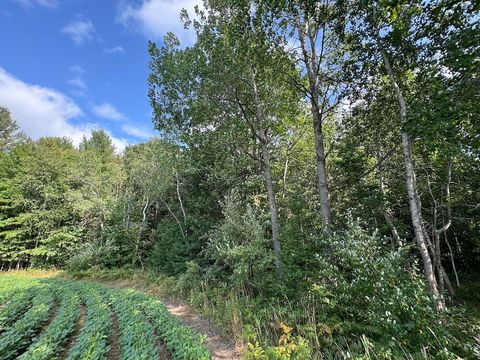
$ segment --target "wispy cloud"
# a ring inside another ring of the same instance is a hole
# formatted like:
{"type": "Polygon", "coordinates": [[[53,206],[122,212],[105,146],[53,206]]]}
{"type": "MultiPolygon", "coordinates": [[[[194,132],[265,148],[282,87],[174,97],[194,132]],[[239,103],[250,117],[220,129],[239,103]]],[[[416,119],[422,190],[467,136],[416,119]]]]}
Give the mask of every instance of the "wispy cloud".
{"type": "Polygon", "coordinates": [[[183,43],[192,43],[195,38],[194,32],[185,30],[180,20],[180,11],[185,8],[190,16],[194,15],[194,9],[196,5],[202,7],[202,0],[142,0],[141,2],[129,0],[124,0],[119,3],[117,17],[117,21],[127,27],[142,32],[148,37],[156,39],[161,39],[166,33],[170,31],[175,33],[183,43]]]}
{"type": "Polygon", "coordinates": [[[144,128],[140,128],[140,127],[129,124],[123,124],[121,128],[124,133],[131,136],[142,139],[147,139],[153,136],[153,132],[148,130],[144,128]]]}
{"type": "Polygon", "coordinates": [[[73,88],[71,91],[72,94],[76,96],[85,96],[86,94],[87,86],[85,80],[80,77],[77,76],[68,80],[68,84],[70,84],[73,88]]]}
{"type": "Polygon", "coordinates": [[[100,117],[110,120],[119,121],[126,120],[127,118],[124,114],[117,110],[114,106],[107,102],[104,102],[104,103],[97,105],[94,106],[93,109],[94,114],[100,117]]]}
{"type": "Polygon", "coordinates": [[[70,93],[78,97],[82,97],[86,96],[86,92],[88,88],[87,84],[84,78],[85,73],[86,75],[86,70],[76,64],[68,69],[73,73],[73,77],[66,82],[73,88],[70,91],[70,93]]]}
{"type": "Polygon", "coordinates": [[[107,54],[124,54],[126,52],[124,48],[121,46],[116,46],[114,47],[108,48],[104,48],[104,52],[107,54]]]}
{"type": "Polygon", "coordinates": [[[69,67],[69,70],[73,73],[80,75],[83,75],[87,73],[87,71],[82,67],[78,65],[73,65],[69,67]]]}
{"type": "Polygon", "coordinates": [[[62,28],[62,33],[66,34],[73,40],[76,45],[81,45],[88,41],[92,41],[95,37],[95,29],[92,23],[89,19],[79,15],[76,19],[69,22],[66,26],[62,28]]]}
{"type": "Polygon", "coordinates": [[[38,6],[42,6],[52,8],[56,7],[59,3],[59,1],[57,0],[12,0],[15,2],[27,8],[29,8],[38,5],[38,6]]]}
{"type": "MultiPolygon", "coordinates": [[[[66,137],[70,138],[75,145],[79,144],[84,136],[88,137],[92,129],[100,128],[97,124],[91,123],[71,124],[69,120],[76,119],[81,119],[83,115],[83,111],[71,98],[56,90],[36,85],[30,84],[18,79],[0,67],[0,106],[6,106],[11,112],[13,117],[17,122],[22,130],[29,136],[35,139],[46,136],[53,136],[66,137]]],[[[113,142],[119,151],[123,150],[126,144],[126,140],[112,137],[113,142]]]]}

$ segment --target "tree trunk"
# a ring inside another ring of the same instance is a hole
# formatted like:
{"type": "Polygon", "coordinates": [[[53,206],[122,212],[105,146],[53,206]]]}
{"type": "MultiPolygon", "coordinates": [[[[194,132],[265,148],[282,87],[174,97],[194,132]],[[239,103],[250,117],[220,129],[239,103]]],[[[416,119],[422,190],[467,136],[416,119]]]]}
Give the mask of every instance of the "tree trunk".
{"type": "Polygon", "coordinates": [[[447,229],[451,226],[452,222],[451,198],[450,187],[452,175],[452,170],[453,162],[454,161],[450,160],[447,165],[447,180],[445,188],[447,201],[447,223],[443,225],[442,229],[439,231],[443,232],[445,242],[449,250],[449,254],[452,266],[453,271],[456,279],[456,284],[459,288],[460,284],[459,279],[454,258],[452,249],[447,236],[447,229]]]}
{"type": "Polygon", "coordinates": [[[277,269],[280,273],[283,266],[281,256],[281,245],[279,239],[279,229],[278,212],[274,187],[271,172],[270,156],[268,146],[267,136],[264,124],[263,112],[261,106],[254,72],[252,74],[252,83],[255,102],[255,111],[257,120],[258,134],[257,134],[260,141],[265,184],[268,195],[268,199],[271,217],[272,235],[272,240],[275,256],[275,260],[277,269]]]}
{"type": "Polygon", "coordinates": [[[185,226],[186,224],[186,213],[184,208],[183,203],[180,192],[180,184],[177,171],[176,173],[175,171],[176,187],[177,197],[179,201],[180,207],[182,212],[184,223],[185,226]]]}
{"type": "Polygon", "coordinates": [[[423,264],[423,271],[433,297],[436,303],[437,310],[441,311],[444,310],[445,306],[440,295],[431,260],[427,247],[422,228],[421,216],[416,198],[415,176],[411,154],[411,143],[410,136],[404,132],[402,134],[402,141],[404,157],[405,167],[406,182],[411,218],[415,236],[423,264]]]}
{"type": "Polygon", "coordinates": [[[274,249],[275,255],[276,265],[278,269],[282,269],[281,252],[281,247],[279,239],[279,231],[278,214],[275,195],[274,187],[272,179],[271,172],[270,156],[268,150],[268,148],[264,142],[262,145],[262,158],[264,165],[264,177],[266,189],[267,189],[269,205],[271,214],[272,232],[272,241],[274,249]]]}
{"type": "Polygon", "coordinates": [[[314,121],[313,123],[314,129],[316,149],[316,162],[318,181],[318,187],[322,220],[325,225],[331,225],[332,221],[332,214],[331,210],[326,167],[325,155],[324,138],[322,128],[322,121],[321,116],[318,110],[313,110],[314,106],[312,103],[312,113],[314,121]]]}
{"type": "Polygon", "coordinates": [[[132,266],[134,266],[137,259],[140,261],[143,270],[143,263],[139,254],[139,251],[142,233],[146,222],[146,212],[149,206],[149,198],[147,194],[144,198],[145,200],[145,205],[143,206],[142,213],[142,221],[139,228],[137,236],[137,240],[135,246],[135,251],[134,256],[132,260],[132,266]]]}
{"type": "Polygon", "coordinates": [[[171,209],[167,202],[164,199],[163,201],[164,203],[170,213],[177,223],[179,227],[179,229],[181,233],[183,238],[185,238],[185,234],[183,230],[182,226],[178,218],[175,214],[171,209]]]}
{"type": "MultiPolygon", "coordinates": [[[[401,135],[404,159],[406,183],[407,192],[412,224],[417,244],[423,263],[423,271],[436,305],[437,310],[441,311],[445,310],[445,305],[438,288],[431,259],[424,236],[422,226],[422,220],[421,212],[418,206],[417,197],[419,200],[418,192],[416,186],[415,175],[412,157],[412,148],[411,139],[408,133],[403,130],[401,135]]],[[[391,83],[396,95],[400,111],[400,120],[402,124],[406,124],[407,112],[406,103],[402,92],[396,80],[385,51],[381,43],[379,34],[377,29],[377,41],[384,65],[391,83]]]]}
{"type": "Polygon", "coordinates": [[[315,45],[315,41],[310,41],[311,47],[310,52],[306,43],[306,36],[312,36],[311,34],[307,35],[309,31],[308,27],[308,23],[302,24],[298,18],[298,32],[302,50],[303,58],[308,75],[311,109],[315,140],[316,163],[318,182],[318,188],[320,203],[321,218],[324,225],[330,226],[332,222],[332,217],[326,167],[324,138],[322,126],[323,124],[323,105],[319,106],[319,98],[320,92],[318,74],[319,64],[315,63],[320,60],[316,57],[315,45]]]}
{"type": "Polygon", "coordinates": [[[385,220],[389,226],[394,240],[399,247],[403,247],[405,245],[399,235],[389,210],[386,204],[386,199],[384,179],[383,172],[383,165],[381,161],[382,157],[380,146],[377,149],[377,161],[379,164],[377,170],[378,177],[380,190],[382,198],[382,204],[381,204],[383,216],[384,216],[385,220]]]}

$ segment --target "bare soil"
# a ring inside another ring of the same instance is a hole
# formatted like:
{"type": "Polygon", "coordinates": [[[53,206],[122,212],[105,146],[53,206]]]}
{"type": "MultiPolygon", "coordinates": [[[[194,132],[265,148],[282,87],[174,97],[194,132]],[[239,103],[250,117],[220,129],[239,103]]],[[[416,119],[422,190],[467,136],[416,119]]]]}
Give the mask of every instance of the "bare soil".
{"type": "Polygon", "coordinates": [[[120,336],[120,333],[118,320],[116,315],[114,311],[111,311],[112,332],[110,336],[108,341],[110,346],[110,350],[108,352],[107,356],[107,360],[116,360],[120,359],[121,349],[120,344],[118,340],[120,336]]]}
{"type": "Polygon", "coordinates": [[[167,349],[165,344],[161,339],[156,332],[154,332],[155,344],[159,351],[159,359],[162,360],[171,360],[171,356],[167,349]]]}
{"type": "Polygon", "coordinates": [[[218,332],[208,320],[197,314],[190,308],[179,301],[175,299],[162,299],[162,301],[165,305],[170,313],[178,318],[185,325],[205,335],[206,335],[205,344],[212,354],[212,360],[232,360],[241,359],[240,350],[236,348],[235,343],[220,336],[218,332]]]}

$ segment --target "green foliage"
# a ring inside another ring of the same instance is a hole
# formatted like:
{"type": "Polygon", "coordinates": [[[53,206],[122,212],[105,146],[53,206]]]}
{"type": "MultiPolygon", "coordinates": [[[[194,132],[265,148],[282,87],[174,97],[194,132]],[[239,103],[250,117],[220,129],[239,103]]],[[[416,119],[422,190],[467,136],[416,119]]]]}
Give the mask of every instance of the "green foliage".
{"type": "Polygon", "coordinates": [[[7,328],[14,322],[23,314],[26,312],[33,296],[33,292],[26,292],[20,291],[16,292],[12,291],[7,293],[7,295],[10,299],[4,304],[0,310],[0,332],[2,332],[7,328]]]}
{"type": "Polygon", "coordinates": [[[151,298],[147,298],[145,295],[138,293],[131,293],[130,301],[140,304],[141,307],[158,334],[166,344],[167,349],[172,353],[172,358],[176,360],[210,360],[211,356],[208,350],[202,344],[205,337],[182,325],[179,320],[171,316],[163,304],[159,301],[155,301],[151,298]]]}
{"type": "Polygon", "coordinates": [[[3,152],[11,150],[13,146],[25,140],[25,135],[21,132],[19,130],[18,126],[7,108],[0,106],[0,152],[3,152]]]}
{"type": "Polygon", "coordinates": [[[185,237],[183,236],[177,223],[169,219],[159,223],[157,230],[154,235],[156,240],[154,245],[147,259],[147,263],[148,267],[156,271],[170,275],[176,275],[185,271],[186,267],[186,262],[189,258],[189,248],[192,241],[189,236],[185,237]]]}
{"type": "Polygon", "coordinates": [[[265,281],[265,276],[273,267],[273,259],[272,254],[269,250],[269,241],[266,237],[267,229],[259,220],[255,210],[251,206],[242,204],[238,193],[232,192],[225,200],[223,207],[224,220],[211,232],[206,252],[208,257],[215,263],[212,271],[221,274],[230,274],[225,280],[240,290],[247,291],[259,290],[263,287],[261,281],[265,281]]]}
{"type": "MultiPolygon", "coordinates": [[[[195,19],[182,11],[181,20],[196,33],[194,44],[183,48],[175,34],[168,33],[162,46],[150,42],[149,100],[153,111],[153,122],[161,137],[128,147],[118,155],[107,133],[96,129],[76,147],[66,138],[25,139],[7,110],[0,107],[0,267],[63,266],[73,272],[104,277],[134,276],[140,268],[153,271],[147,281],[167,273],[169,291],[187,300],[231,336],[250,345],[247,359],[344,358],[367,359],[475,357],[474,338],[478,316],[475,284],[462,284],[480,271],[480,141],[478,87],[479,22],[477,1],[309,1],[211,0],[195,11],[195,19]],[[436,313],[421,271],[420,256],[412,230],[412,216],[405,190],[405,158],[400,145],[402,132],[412,139],[411,153],[422,231],[432,238],[426,247],[435,269],[435,278],[446,301],[447,312],[436,313]],[[333,221],[329,228],[322,226],[319,209],[316,162],[325,160],[333,221]],[[283,267],[275,268],[271,218],[272,210],[277,209],[283,267]],[[312,111],[320,111],[321,140],[311,129],[312,111]],[[399,115],[399,90],[406,103],[407,118],[399,115]],[[326,154],[316,153],[321,141],[326,154]],[[448,289],[447,273],[455,288],[448,289]]],[[[175,360],[208,358],[200,337],[174,322],[159,303],[136,293],[122,293],[79,282],[74,286],[86,308],[87,320],[69,359],[105,359],[111,327],[111,307],[116,309],[122,328],[121,341],[126,351],[141,353],[146,357],[156,356],[152,335],[140,336],[153,330],[165,341],[175,360]],[[143,315],[144,323],[130,320],[143,315]]],[[[0,326],[3,353],[17,356],[37,334],[53,300],[8,280],[1,280],[12,292],[0,288],[0,326]],[[31,306],[36,300],[49,306],[31,306]]],[[[58,324],[44,331],[30,350],[52,355],[67,336],[58,329],[71,330],[74,302],[60,297],[58,324]]]]}
{"type": "Polygon", "coordinates": [[[67,360],[77,360],[86,359],[90,360],[105,359],[108,350],[107,337],[112,333],[111,312],[108,303],[107,296],[102,294],[97,287],[89,284],[77,283],[79,289],[81,294],[81,298],[86,307],[86,317],[85,324],[75,344],[70,350],[67,355],[67,360]]]}
{"type": "Polygon", "coordinates": [[[429,345],[434,349],[437,338],[443,345],[456,340],[450,338],[440,325],[437,329],[434,324],[440,323],[422,278],[418,275],[414,264],[409,264],[401,250],[392,250],[386,239],[368,233],[356,224],[352,222],[345,231],[336,232],[319,240],[318,280],[312,280],[310,293],[317,305],[317,319],[335,332],[357,336],[365,335],[374,343],[375,349],[383,351],[382,346],[401,357],[402,349],[411,352],[429,345]],[[435,328],[436,336],[426,329],[425,324],[435,328]]]}
{"type": "Polygon", "coordinates": [[[18,357],[18,359],[26,360],[28,359],[32,360],[51,359],[58,355],[62,350],[68,338],[74,330],[80,314],[79,307],[79,298],[74,288],[67,285],[61,287],[60,304],[56,312],[54,320],[50,323],[48,327],[35,341],[28,349],[25,353],[18,357]]]}
{"type": "Polygon", "coordinates": [[[117,189],[119,179],[122,175],[110,138],[102,131],[94,131],[90,139],[85,138],[78,150],[74,148],[69,139],[55,138],[43,138],[35,142],[20,143],[0,157],[3,166],[10,166],[0,173],[0,247],[2,251],[0,257],[2,261],[20,266],[29,265],[41,266],[46,264],[63,265],[71,256],[85,237],[91,242],[95,242],[102,237],[100,233],[113,203],[113,196],[117,189]]]}
{"type": "Polygon", "coordinates": [[[122,350],[121,359],[150,359],[159,357],[158,349],[155,345],[155,340],[153,334],[153,327],[142,319],[142,313],[139,308],[131,306],[132,302],[128,293],[126,294],[118,293],[120,294],[113,294],[111,299],[113,307],[117,317],[120,329],[120,336],[119,340],[122,350]]]}
{"type": "Polygon", "coordinates": [[[34,299],[31,307],[20,320],[15,323],[0,336],[0,359],[8,359],[16,355],[29,344],[31,337],[35,335],[39,330],[41,325],[46,321],[55,299],[55,295],[50,288],[46,287],[47,288],[42,288],[34,299]]]}
{"type": "Polygon", "coordinates": [[[299,336],[292,336],[292,329],[281,322],[280,326],[282,333],[278,341],[278,346],[270,346],[264,349],[257,342],[254,344],[248,342],[248,350],[244,357],[247,360],[298,360],[307,359],[312,356],[312,352],[308,342],[303,338],[299,336]]]}

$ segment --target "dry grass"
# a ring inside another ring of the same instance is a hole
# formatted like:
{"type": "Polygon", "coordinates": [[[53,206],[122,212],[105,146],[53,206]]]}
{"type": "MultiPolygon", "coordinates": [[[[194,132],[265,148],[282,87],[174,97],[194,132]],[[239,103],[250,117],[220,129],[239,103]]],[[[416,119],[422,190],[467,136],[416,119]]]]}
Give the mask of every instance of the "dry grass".
{"type": "Polygon", "coordinates": [[[60,270],[52,268],[53,269],[29,269],[15,270],[11,270],[3,272],[0,272],[0,276],[8,277],[9,276],[19,277],[38,278],[49,278],[63,276],[64,272],[60,270]]]}

